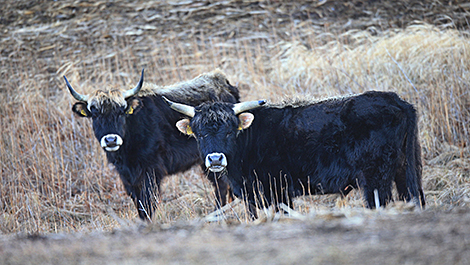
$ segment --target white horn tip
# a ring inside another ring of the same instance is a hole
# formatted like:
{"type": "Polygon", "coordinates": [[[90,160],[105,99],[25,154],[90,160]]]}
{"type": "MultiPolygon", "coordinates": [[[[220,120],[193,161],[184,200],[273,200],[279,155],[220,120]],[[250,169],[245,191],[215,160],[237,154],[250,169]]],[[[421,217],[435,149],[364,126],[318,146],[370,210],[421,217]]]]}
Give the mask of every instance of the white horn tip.
{"type": "Polygon", "coordinates": [[[164,96],[162,96],[162,99],[170,106],[174,103],[169,100],[164,96]]]}

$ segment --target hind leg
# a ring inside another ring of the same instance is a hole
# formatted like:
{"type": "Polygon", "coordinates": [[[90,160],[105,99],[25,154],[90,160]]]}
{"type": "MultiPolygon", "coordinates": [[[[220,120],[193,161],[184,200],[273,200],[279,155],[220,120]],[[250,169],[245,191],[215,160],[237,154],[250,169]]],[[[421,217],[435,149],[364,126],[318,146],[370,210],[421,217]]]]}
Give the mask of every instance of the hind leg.
{"type": "Polygon", "coordinates": [[[425,208],[425,199],[423,190],[420,184],[418,184],[408,185],[406,180],[405,173],[403,173],[403,175],[395,177],[395,181],[399,198],[399,200],[408,202],[412,201],[414,203],[419,207],[425,208]],[[414,186],[419,186],[417,187],[414,186]]]}
{"type": "Polygon", "coordinates": [[[409,202],[411,200],[410,193],[407,187],[406,178],[406,170],[403,168],[399,168],[396,175],[395,180],[398,195],[398,199],[401,201],[405,201],[409,202]]]}
{"type": "MultiPolygon", "coordinates": [[[[383,207],[390,202],[392,196],[391,189],[388,185],[388,187],[384,185],[382,186],[377,187],[377,185],[369,184],[364,187],[364,194],[367,204],[368,208],[372,208],[371,209],[379,207],[383,207]],[[379,205],[376,205],[378,201],[379,205]]],[[[390,184],[391,186],[391,181],[390,184]]]]}
{"type": "MultiPolygon", "coordinates": [[[[415,181],[407,181],[407,174],[405,166],[404,167],[399,168],[396,175],[395,180],[396,185],[398,194],[400,200],[408,202],[412,201],[419,207],[424,208],[425,204],[425,199],[424,194],[421,183],[421,172],[419,168],[412,175],[416,177],[410,177],[408,178],[415,181]]],[[[413,172],[408,172],[409,175],[413,172]]],[[[414,170],[412,168],[407,170],[414,170]]]]}
{"type": "Polygon", "coordinates": [[[364,173],[364,187],[363,185],[364,194],[368,207],[372,209],[379,207],[377,206],[384,207],[392,198],[392,192],[391,188],[392,184],[392,178],[390,172],[387,170],[382,170],[370,170],[364,173]],[[380,205],[375,205],[377,201],[380,205]]]}

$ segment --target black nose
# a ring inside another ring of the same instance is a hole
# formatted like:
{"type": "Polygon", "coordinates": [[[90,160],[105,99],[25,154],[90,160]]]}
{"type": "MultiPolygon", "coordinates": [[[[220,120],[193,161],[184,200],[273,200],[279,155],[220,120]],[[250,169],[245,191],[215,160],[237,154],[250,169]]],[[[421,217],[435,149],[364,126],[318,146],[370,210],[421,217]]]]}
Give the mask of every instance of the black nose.
{"type": "Polygon", "coordinates": [[[209,161],[211,166],[221,166],[224,156],[223,154],[216,153],[218,154],[211,154],[207,157],[209,161]]]}
{"type": "Polygon", "coordinates": [[[117,136],[113,135],[109,135],[111,136],[106,136],[104,140],[105,140],[105,142],[108,147],[112,147],[117,145],[117,136]]]}

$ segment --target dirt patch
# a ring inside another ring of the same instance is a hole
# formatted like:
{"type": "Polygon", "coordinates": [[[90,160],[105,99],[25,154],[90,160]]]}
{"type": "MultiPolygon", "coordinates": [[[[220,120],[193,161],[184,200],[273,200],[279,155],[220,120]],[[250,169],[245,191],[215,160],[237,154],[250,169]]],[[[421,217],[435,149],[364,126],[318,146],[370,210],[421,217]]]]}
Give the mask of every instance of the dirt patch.
{"type": "Polygon", "coordinates": [[[196,221],[171,225],[137,225],[116,230],[110,233],[70,234],[58,234],[42,236],[18,236],[2,237],[0,244],[0,250],[4,264],[36,264],[40,263],[61,264],[201,264],[215,263],[220,264],[298,264],[302,263],[313,264],[468,264],[470,260],[470,210],[465,208],[450,211],[428,210],[422,212],[358,211],[312,216],[303,221],[287,219],[260,225],[249,224],[232,226],[228,225],[212,224],[196,221]]]}

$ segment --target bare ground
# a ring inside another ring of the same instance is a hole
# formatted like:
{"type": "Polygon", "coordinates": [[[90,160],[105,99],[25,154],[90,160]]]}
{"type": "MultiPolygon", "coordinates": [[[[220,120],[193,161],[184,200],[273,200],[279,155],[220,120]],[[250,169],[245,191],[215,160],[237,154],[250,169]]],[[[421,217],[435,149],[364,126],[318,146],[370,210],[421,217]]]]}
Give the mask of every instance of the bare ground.
{"type": "MultiPolygon", "coordinates": [[[[406,210],[397,206],[379,211],[344,208],[340,210],[310,213],[300,218],[283,218],[273,221],[243,224],[235,222],[208,223],[201,219],[165,224],[124,223],[112,232],[95,231],[87,233],[29,234],[1,234],[0,239],[0,264],[98,264],[102,263],[119,264],[244,264],[463,264],[470,264],[470,209],[466,207],[445,207],[431,205],[425,210],[406,210]]],[[[7,1],[0,12],[0,23],[2,27],[2,54],[4,58],[33,54],[44,67],[40,70],[39,83],[59,85],[57,80],[58,66],[50,63],[58,60],[59,55],[50,55],[49,50],[83,49],[118,43],[126,36],[132,36],[137,48],[136,57],[148,53],[146,32],[154,32],[153,38],[167,40],[176,37],[177,41],[183,41],[201,33],[227,39],[251,37],[262,38],[261,33],[275,34],[277,38],[289,39],[294,29],[300,39],[305,38],[304,28],[342,32],[351,29],[368,30],[405,27],[416,20],[438,25],[453,23],[456,29],[467,29],[470,5],[462,1],[450,1],[447,5],[437,1],[339,1],[293,1],[289,3],[274,1],[265,2],[249,1],[195,2],[187,1],[154,3],[94,2],[7,1]],[[28,31],[38,23],[44,25],[43,30],[35,33],[28,31]],[[42,41],[35,41],[33,36],[42,36],[42,41]],[[59,37],[64,38],[63,43],[53,41],[59,37]],[[126,26],[126,35],[120,31],[126,26]],[[57,28],[57,32],[50,33],[52,28],[57,28]]],[[[6,71],[2,71],[1,91],[8,95],[14,86],[8,80],[6,71]]],[[[24,70],[13,62],[2,61],[2,66],[24,70]]]]}
{"type": "Polygon", "coordinates": [[[113,232],[82,234],[55,234],[43,236],[10,236],[1,238],[0,249],[3,264],[37,264],[41,263],[56,264],[245,264],[470,264],[470,209],[464,208],[450,211],[428,210],[420,212],[408,212],[393,213],[389,211],[369,211],[341,214],[328,214],[312,217],[302,221],[286,219],[282,221],[259,224],[233,225],[208,224],[196,221],[168,226],[160,225],[141,225],[119,229],[113,232]]]}

